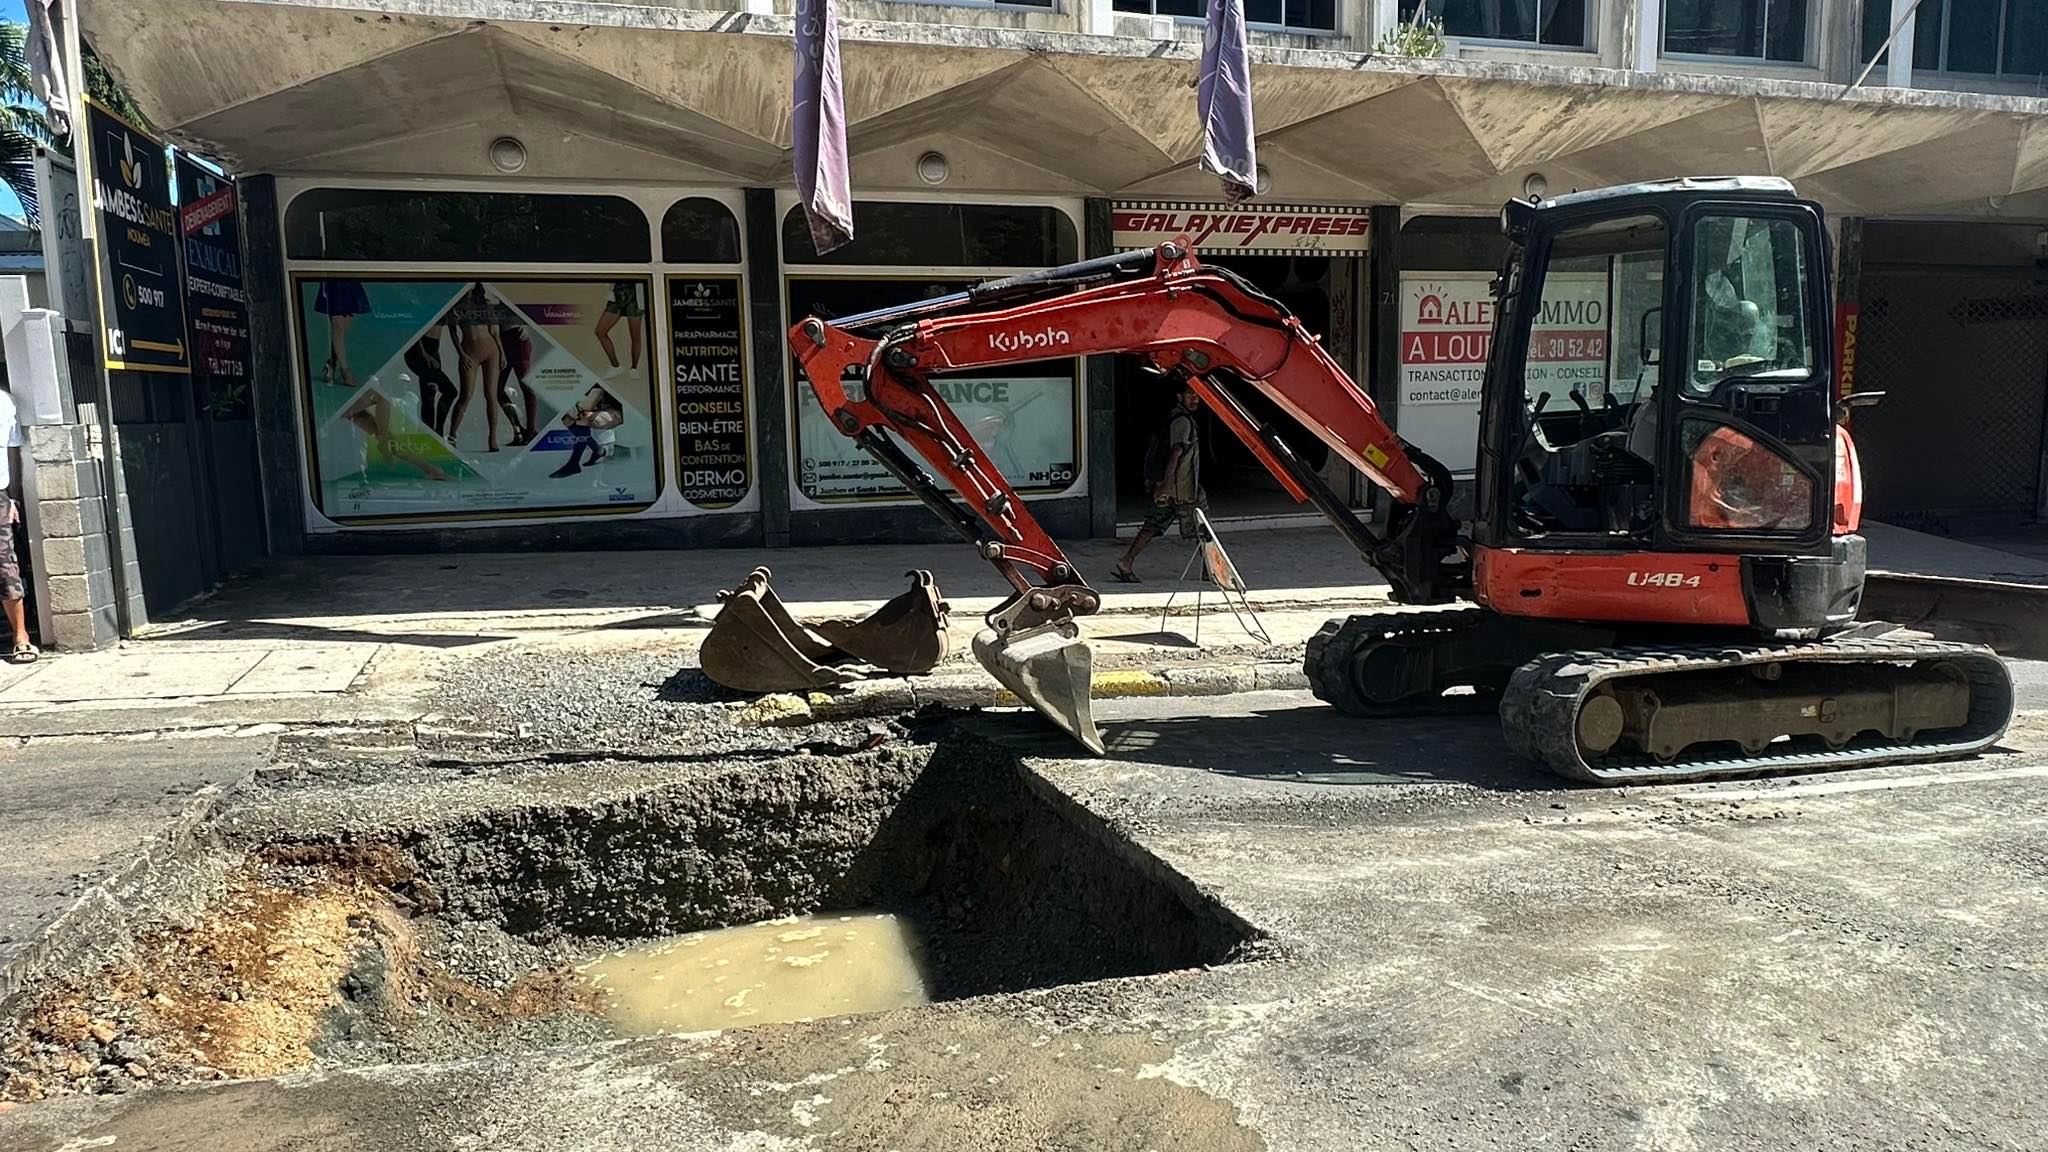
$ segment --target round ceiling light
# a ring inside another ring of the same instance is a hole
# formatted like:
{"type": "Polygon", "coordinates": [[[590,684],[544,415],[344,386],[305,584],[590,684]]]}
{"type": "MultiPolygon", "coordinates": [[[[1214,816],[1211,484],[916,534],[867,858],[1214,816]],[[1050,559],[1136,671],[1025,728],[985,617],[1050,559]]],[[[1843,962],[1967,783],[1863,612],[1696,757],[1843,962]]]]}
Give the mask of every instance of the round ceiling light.
{"type": "Polygon", "coordinates": [[[515,137],[502,136],[492,141],[488,150],[489,160],[493,167],[505,174],[513,174],[522,170],[527,162],[527,150],[523,143],[515,137]]]}

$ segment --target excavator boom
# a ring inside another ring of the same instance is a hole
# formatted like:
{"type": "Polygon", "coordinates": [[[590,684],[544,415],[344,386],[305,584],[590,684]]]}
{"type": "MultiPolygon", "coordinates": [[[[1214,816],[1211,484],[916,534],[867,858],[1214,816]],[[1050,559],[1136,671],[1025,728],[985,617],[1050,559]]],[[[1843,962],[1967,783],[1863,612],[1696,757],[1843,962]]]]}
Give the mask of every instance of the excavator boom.
{"type": "Polygon", "coordinates": [[[1295,499],[1313,501],[1391,583],[1399,600],[1437,603],[1468,586],[1468,573],[1454,558],[1457,526],[1445,509],[1452,486],[1446,469],[1399,439],[1364,392],[1286,308],[1228,270],[1202,266],[1184,237],[1156,248],[986,283],[947,297],[830,321],[809,317],[789,333],[797,362],[832,421],[977,548],[1014,589],[973,645],[986,668],[1012,691],[1098,751],[1101,743],[1086,715],[1088,659],[1072,620],[1098,610],[1100,601],[929,381],[936,374],[1103,353],[1137,354],[1156,372],[1187,382],[1295,499]],[[1254,387],[1394,498],[1396,511],[1389,533],[1375,534],[1245,406],[1234,389],[1254,387]]]}

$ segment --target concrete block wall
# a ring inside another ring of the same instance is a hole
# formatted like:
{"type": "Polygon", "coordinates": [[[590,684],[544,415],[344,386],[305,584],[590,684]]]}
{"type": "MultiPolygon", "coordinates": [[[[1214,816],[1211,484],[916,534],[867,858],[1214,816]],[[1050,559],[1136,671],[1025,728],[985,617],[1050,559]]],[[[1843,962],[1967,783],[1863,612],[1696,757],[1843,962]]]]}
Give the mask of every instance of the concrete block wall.
{"type": "Polygon", "coordinates": [[[89,650],[113,644],[121,635],[99,471],[94,461],[88,427],[78,423],[28,426],[23,463],[24,525],[28,528],[42,636],[46,645],[65,650],[89,650]]]}

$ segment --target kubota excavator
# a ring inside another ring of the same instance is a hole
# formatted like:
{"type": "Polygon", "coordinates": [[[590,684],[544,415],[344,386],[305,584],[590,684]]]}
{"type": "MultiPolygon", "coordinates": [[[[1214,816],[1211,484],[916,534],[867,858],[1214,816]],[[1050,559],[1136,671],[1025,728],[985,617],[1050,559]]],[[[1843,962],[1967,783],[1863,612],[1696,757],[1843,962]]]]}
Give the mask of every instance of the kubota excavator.
{"type": "Polygon", "coordinates": [[[1043,530],[930,382],[933,375],[1073,355],[1127,353],[1194,391],[1297,500],[1312,501],[1386,579],[1402,608],[1333,620],[1308,642],[1304,667],[1316,695],[1347,713],[1380,717],[1497,706],[1511,747],[1566,776],[1598,782],[1680,779],[1927,759],[1970,753],[1996,741],[2013,715],[2010,674],[1990,649],[1914,638],[1856,619],[1865,574],[1859,466],[1842,415],[1871,396],[1837,396],[1823,213],[1778,178],[1718,178],[1638,184],[1505,205],[1500,220],[1508,251],[1492,290],[1495,313],[1483,380],[1473,519],[1467,533],[1450,511],[1451,472],[1390,429],[1369,397],[1282,305],[1227,269],[1199,264],[1186,240],[978,285],[953,295],[838,319],[806,318],[789,332],[797,362],[833,423],[973,544],[1014,588],[973,642],[977,657],[1004,685],[1098,753],[1104,751],[1088,699],[1091,659],[1074,619],[1099,609],[1101,599],[1043,530]],[[1384,527],[1367,526],[1242,399],[1246,388],[1258,391],[1392,497],[1384,527]],[[1560,330],[1545,301],[1550,276],[1605,272],[1609,298],[1598,329],[1560,330]]]}

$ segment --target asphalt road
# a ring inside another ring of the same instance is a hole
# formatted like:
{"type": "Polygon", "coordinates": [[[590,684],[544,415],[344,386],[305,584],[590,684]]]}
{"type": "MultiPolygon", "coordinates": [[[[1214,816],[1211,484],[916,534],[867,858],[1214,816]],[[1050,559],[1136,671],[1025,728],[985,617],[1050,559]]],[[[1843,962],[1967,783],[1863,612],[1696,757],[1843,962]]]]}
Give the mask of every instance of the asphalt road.
{"type": "Polygon", "coordinates": [[[131,740],[86,738],[33,740],[0,752],[0,864],[0,965],[109,871],[135,859],[143,842],[163,831],[191,805],[200,788],[231,783],[267,760],[275,740],[259,737],[131,740]]]}

